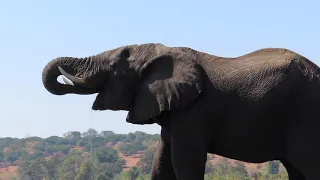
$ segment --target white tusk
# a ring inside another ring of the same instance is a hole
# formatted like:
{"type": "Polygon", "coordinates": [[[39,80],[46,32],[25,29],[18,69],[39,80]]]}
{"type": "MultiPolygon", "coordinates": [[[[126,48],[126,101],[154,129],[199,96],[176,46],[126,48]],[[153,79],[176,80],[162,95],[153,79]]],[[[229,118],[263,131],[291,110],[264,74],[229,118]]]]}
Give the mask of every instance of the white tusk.
{"type": "Polygon", "coordinates": [[[64,77],[62,77],[63,81],[68,85],[74,86],[74,83],[70,80],[64,77]]]}
{"type": "Polygon", "coordinates": [[[58,67],[58,68],[61,74],[65,77],[70,81],[71,81],[74,86],[74,84],[78,85],[82,85],[85,84],[84,80],[82,78],[76,77],[72,75],[71,75],[66,72],[59,66],[58,67]]]}

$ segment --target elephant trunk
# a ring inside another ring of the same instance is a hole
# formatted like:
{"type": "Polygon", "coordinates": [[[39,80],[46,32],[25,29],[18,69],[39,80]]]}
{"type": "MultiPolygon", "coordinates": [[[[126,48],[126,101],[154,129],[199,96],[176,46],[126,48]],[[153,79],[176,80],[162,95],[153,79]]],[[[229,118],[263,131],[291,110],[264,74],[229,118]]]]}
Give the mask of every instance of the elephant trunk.
{"type": "Polygon", "coordinates": [[[60,57],[53,60],[47,64],[43,70],[42,75],[42,81],[45,88],[51,93],[57,95],[63,95],[68,93],[83,94],[91,94],[96,93],[96,89],[92,88],[89,88],[85,86],[86,83],[84,79],[77,77],[76,78],[76,74],[80,74],[86,71],[86,69],[93,65],[92,57],[90,58],[78,58],[64,57],[60,57]],[[71,81],[64,79],[67,84],[58,83],[57,79],[59,75],[63,75],[71,81]]]}

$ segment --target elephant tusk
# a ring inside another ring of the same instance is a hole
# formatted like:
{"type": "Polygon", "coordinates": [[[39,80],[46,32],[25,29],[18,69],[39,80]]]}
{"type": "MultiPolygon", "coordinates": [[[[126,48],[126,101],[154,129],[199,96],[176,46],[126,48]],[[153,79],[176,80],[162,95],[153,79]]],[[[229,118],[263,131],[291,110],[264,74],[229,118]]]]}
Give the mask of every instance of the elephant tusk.
{"type": "Polygon", "coordinates": [[[68,85],[74,86],[74,83],[70,80],[64,77],[62,78],[64,82],[68,85]]]}
{"type": "Polygon", "coordinates": [[[69,74],[65,71],[59,66],[58,67],[58,68],[62,75],[63,75],[70,81],[72,82],[69,82],[65,79],[63,79],[65,83],[70,85],[71,83],[74,87],[74,85],[80,85],[85,83],[83,79],[81,78],[79,78],[69,74]]]}

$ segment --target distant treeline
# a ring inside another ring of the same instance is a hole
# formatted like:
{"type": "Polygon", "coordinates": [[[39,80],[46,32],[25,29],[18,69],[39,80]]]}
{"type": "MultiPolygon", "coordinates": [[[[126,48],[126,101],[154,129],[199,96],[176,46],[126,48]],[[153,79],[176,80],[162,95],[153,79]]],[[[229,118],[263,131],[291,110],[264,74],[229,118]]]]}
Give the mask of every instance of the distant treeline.
{"type": "MultiPolygon", "coordinates": [[[[155,150],[160,137],[158,133],[153,135],[138,131],[133,133],[125,134],[117,134],[111,131],[104,131],[98,132],[92,128],[82,133],[78,131],[71,131],[64,134],[63,137],[53,136],[47,138],[33,137],[22,138],[22,139],[6,137],[7,138],[0,138],[0,149],[1,147],[0,158],[1,166],[4,167],[11,165],[18,166],[17,176],[11,179],[32,180],[41,180],[44,178],[47,180],[109,180],[148,179],[155,150]],[[133,155],[138,153],[142,155],[137,165],[124,171],[126,160],[118,156],[120,151],[125,156],[133,155]]],[[[279,161],[275,161],[269,162],[264,166],[259,169],[250,169],[250,171],[245,167],[243,162],[230,163],[227,158],[220,158],[214,165],[208,160],[214,158],[214,155],[210,155],[206,164],[205,179],[217,179],[221,180],[236,179],[264,179],[268,180],[275,179],[288,179],[286,171],[279,161]]]]}

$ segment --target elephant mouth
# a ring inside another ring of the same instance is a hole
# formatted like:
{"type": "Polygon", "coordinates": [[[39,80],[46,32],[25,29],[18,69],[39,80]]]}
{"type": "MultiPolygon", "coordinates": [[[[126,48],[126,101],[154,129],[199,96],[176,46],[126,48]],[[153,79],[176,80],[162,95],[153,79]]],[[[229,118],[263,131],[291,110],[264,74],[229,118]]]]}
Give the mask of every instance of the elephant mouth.
{"type": "Polygon", "coordinates": [[[131,102],[129,104],[124,106],[124,105],[118,103],[112,102],[110,104],[106,104],[105,97],[105,93],[102,89],[102,91],[99,91],[92,105],[92,110],[99,110],[97,111],[110,110],[117,111],[119,110],[128,111],[130,112],[133,106],[133,101],[129,101],[131,102]]]}
{"type": "Polygon", "coordinates": [[[115,110],[115,111],[119,110],[130,111],[130,110],[132,106],[134,97],[133,97],[128,101],[123,101],[122,103],[118,101],[109,95],[110,96],[107,96],[105,88],[105,82],[99,83],[101,85],[97,86],[96,87],[97,84],[89,86],[89,83],[84,80],[83,78],[77,77],[74,76],[68,73],[59,66],[59,70],[62,75],[63,75],[62,79],[67,86],[77,88],[75,89],[86,91],[91,93],[92,94],[98,93],[92,105],[91,109],[93,110],[97,110],[101,111],[106,110],[115,110]]]}

